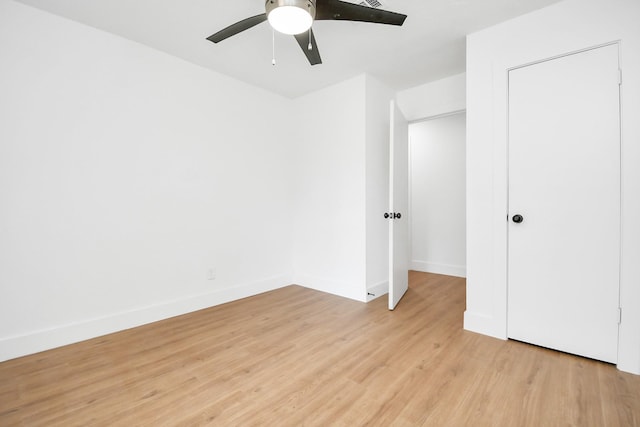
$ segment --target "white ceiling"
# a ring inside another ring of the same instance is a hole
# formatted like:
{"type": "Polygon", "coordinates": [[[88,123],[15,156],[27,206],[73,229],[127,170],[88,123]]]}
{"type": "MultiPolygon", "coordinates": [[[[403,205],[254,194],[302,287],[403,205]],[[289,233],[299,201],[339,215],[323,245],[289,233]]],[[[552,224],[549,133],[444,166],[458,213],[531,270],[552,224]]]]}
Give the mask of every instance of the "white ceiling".
{"type": "Polygon", "coordinates": [[[341,21],[317,21],[313,27],[323,64],[310,66],[294,37],[276,33],[275,42],[277,65],[272,67],[272,31],[266,22],[217,44],[207,41],[206,37],[237,21],[264,12],[264,0],[17,0],[19,1],[115,34],[288,97],[297,97],[363,73],[371,74],[397,91],[465,71],[465,35],[528,12],[555,3],[560,0],[380,0],[384,9],[409,15],[403,27],[341,21]]]}

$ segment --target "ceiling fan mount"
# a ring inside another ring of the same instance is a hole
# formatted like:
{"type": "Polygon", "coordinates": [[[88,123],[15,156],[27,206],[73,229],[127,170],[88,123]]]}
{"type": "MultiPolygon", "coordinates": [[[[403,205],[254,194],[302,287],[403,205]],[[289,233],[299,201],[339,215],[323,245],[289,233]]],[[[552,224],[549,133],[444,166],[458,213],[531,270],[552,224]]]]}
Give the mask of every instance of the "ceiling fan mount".
{"type": "Polygon", "coordinates": [[[337,20],[365,22],[400,26],[405,22],[406,15],[338,0],[265,0],[265,13],[250,17],[229,26],[208,37],[209,42],[217,43],[268,20],[272,27],[277,31],[294,36],[312,66],[322,63],[311,26],[314,21],[323,20],[337,20]]]}

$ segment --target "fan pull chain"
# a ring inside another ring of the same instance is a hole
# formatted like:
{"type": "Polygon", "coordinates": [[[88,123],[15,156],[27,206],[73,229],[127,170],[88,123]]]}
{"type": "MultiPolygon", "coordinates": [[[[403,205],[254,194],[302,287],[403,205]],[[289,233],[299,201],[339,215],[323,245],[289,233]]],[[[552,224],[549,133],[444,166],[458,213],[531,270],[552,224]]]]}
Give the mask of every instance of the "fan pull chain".
{"type": "Polygon", "coordinates": [[[275,52],[275,31],[276,30],[272,29],[272,65],[274,66],[276,65],[275,52]]]}
{"type": "Polygon", "coordinates": [[[309,37],[308,50],[311,51],[312,49],[312,31],[310,26],[309,31],[309,37]]]}

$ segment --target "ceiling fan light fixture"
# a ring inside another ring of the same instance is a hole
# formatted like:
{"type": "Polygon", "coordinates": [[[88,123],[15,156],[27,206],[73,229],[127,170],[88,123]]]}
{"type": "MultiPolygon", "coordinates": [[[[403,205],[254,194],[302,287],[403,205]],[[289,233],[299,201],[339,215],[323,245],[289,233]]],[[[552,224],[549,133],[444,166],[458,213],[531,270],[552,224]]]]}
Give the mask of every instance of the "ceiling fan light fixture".
{"type": "Polygon", "coordinates": [[[312,24],[315,16],[315,5],[313,1],[309,0],[267,0],[265,5],[268,20],[271,26],[277,31],[289,35],[295,35],[308,31],[312,24]]]}

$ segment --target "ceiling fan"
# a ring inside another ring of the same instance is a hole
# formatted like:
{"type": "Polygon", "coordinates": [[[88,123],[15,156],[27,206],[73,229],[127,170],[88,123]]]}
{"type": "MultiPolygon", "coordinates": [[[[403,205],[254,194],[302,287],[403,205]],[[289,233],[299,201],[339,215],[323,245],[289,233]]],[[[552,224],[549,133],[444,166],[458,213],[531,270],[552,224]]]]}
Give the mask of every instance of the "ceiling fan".
{"type": "Polygon", "coordinates": [[[403,14],[381,10],[366,6],[346,2],[339,0],[265,0],[265,13],[250,17],[231,25],[208,37],[207,40],[217,43],[241,32],[251,28],[267,20],[276,31],[294,36],[312,66],[322,63],[313,32],[311,26],[314,20],[338,20],[367,22],[402,26],[407,16],[403,14]]]}

